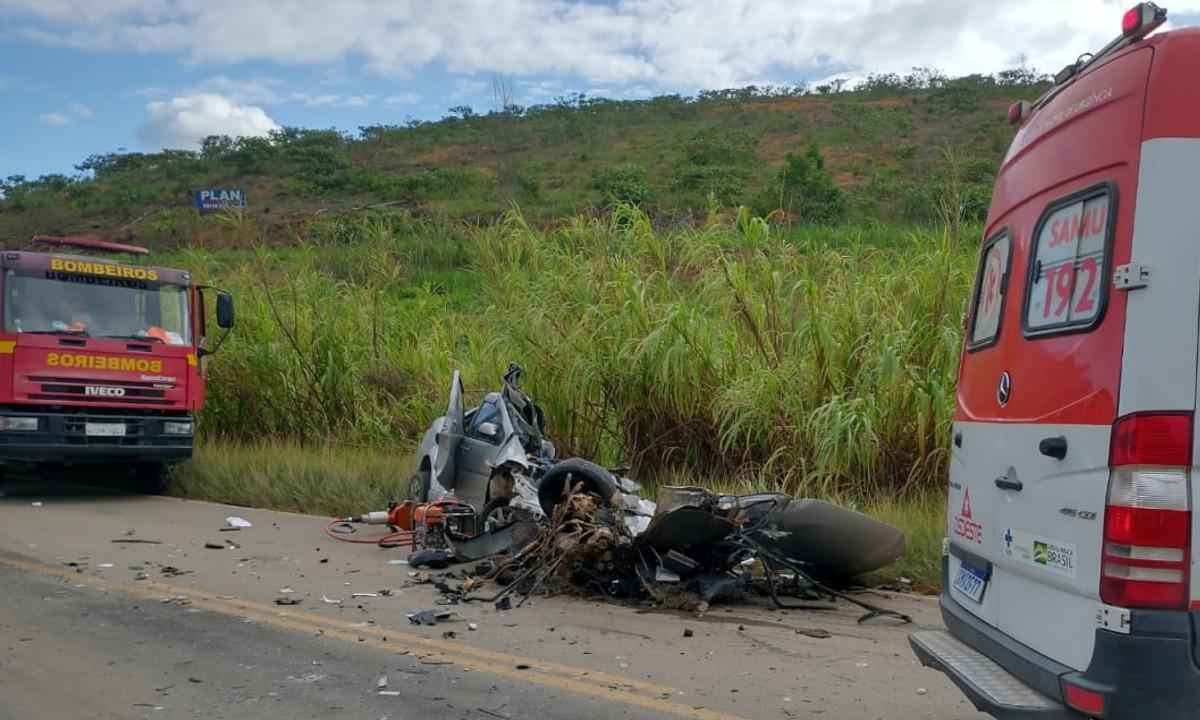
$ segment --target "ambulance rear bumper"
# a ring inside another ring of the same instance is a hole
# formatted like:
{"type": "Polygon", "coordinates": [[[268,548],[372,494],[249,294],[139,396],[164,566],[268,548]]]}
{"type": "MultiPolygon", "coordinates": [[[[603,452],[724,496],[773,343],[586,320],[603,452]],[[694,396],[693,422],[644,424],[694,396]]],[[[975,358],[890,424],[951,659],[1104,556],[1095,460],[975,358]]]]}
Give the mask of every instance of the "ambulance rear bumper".
{"type": "MultiPolygon", "coordinates": [[[[951,636],[990,659],[1021,682],[1057,703],[1066,704],[1063,687],[1065,683],[1105,695],[1105,720],[1124,720],[1134,718],[1194,718],[1200,703],[1200,672],[1193,655],[1194,626],[1200,616],[1197,612],[1131,610],[1130,633],[1124,634],[1097,628],[1093,656],[1086,671],[1078,672],[1034,651],[977,618],[944,591],[939,600],[943,619],[951,636]]],[[[999,708],[979,707],[998,717],[1013,716],[999,708]]],[[[943,564],[943,587],[948,587],[947,566],[943,564]]]]}

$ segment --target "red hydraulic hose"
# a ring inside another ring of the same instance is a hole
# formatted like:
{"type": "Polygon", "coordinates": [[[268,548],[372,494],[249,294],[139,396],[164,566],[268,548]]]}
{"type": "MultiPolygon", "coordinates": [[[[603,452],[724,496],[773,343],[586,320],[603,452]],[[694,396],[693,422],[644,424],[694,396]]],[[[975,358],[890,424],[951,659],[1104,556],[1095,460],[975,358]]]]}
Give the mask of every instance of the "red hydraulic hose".
{"type": "Polygon", "coordinates": [[[366,538],[348,537],[357,532],[357,528],[351,523],[343,519],[335,518],[325,526],[324,533],[329,537],[340,542],[359,544],[371,544],[383,547],[394,547],[400,545],[412,545],[412,533],[408,531],[395,531],[379,537],[366,538]],[[339,531],[334,528],[341,527],[346,529],[339,531]]]}

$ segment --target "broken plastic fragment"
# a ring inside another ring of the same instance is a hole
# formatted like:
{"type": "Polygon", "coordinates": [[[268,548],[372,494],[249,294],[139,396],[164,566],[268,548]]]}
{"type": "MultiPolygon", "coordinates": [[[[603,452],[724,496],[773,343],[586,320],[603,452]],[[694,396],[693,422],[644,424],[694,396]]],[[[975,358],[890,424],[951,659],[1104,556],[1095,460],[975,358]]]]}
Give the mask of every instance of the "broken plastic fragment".
{"type": "Polygon", "coordinates": [[[230,516],[225,518],[226,527],[241,529],[249,528],[253,527],[251,523],[243,518],[236,516],[230,516]]]}
{"type": "Polygon", "coordinates": [[[412,624],[429,626],[436,625],[438,621],[449,619],[452,615],[451,611],[425,610],[408,614],[407,617],[412,624]]]}
{"type": "Polygon", "coordinates": [[[340,599],[333,599],[326,596],[322,594],[322,601],[326,604],[340,605],[343,601],[340,599]]]}

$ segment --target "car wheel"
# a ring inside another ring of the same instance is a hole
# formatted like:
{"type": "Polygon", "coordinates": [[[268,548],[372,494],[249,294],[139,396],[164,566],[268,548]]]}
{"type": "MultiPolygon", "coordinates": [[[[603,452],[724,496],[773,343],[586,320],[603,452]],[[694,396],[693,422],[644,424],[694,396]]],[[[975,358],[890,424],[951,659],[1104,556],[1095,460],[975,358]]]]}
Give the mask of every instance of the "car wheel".
{"type": "Polygon", "coordinates": [[[157,495],[166,493],[170,485],[170,476],[167,466],[162,463],[142,463],[135,466],[135,479],[139,493],[157,495]]]}
{"type": "Polygon", "coordinates": [[[409,481],[408,495],[411,500],[418,503],[424,503],[428,501],[431,481],[430,475],[426,470],[413,473],[409,481]]]}
{"type": "Polygon", "coordinates": [[[497,497],[488,501],[483,510],[482,515],[484,532],[492,532],[507,526],[519,519],[517,509],[510,506],[511,497],[497,497]]]}
{"type": "Polygon", "coordinates": [[[561,500],[568,478],[572,484],[583,482],[583,491],[597,496],[608,502],[619,492],[618,483],[609,471],[591,462],[577,458],[571,458],[554,464],[543,476],[538,487],[538,495],[539,503],[548,518],[553,516],[553,510],[561,500]]]}

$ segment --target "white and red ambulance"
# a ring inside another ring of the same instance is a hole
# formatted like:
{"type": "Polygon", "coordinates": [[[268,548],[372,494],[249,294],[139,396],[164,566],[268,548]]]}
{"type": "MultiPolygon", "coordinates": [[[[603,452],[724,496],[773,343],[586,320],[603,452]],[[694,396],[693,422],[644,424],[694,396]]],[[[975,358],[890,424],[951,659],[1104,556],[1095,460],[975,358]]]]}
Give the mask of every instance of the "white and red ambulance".
{"type": "Polygon", "coordinates": [[[960,366],[950,465],[942,611],[947,630],[918,632],[910,639],[919,660],[946,673],[980,709],[997,717],[1200,718],[1200,552],[1193,484],[1198,478],[1196,406],[1200,304],[1200,30],[1182,29],[1148,35],[1166,21],[1166,11],[1143,2],[1124,15],[1121,36],[1058,74],[1053,87],[1036,102],[1015,104],[1009,118],[1021,125],[999,172],[982,247],[960,366]]]}

